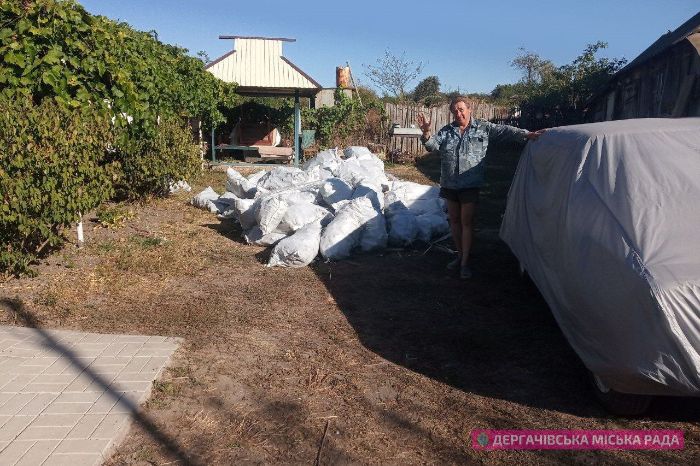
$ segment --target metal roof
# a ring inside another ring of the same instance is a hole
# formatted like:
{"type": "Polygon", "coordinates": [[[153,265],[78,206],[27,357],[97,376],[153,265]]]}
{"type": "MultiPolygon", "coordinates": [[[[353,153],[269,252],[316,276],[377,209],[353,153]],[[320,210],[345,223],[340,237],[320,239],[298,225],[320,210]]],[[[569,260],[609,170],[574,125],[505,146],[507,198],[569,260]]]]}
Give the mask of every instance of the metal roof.
{"type": "Polygon", "coordinates": [[[644,63],[658,55],[677,43],[687,38],[694,33],[700,31],[700,11],[672,32],[670,31],[663,35],[652,44],[638,56],[618,72],[618,74],[623,74],[632,69],[644,63]]]}
{"type": "Polygon", "coordinates": [[[288,42],[296,42],[296,39],[290,38],[276,38],[256,36],[243,36],[233,35],[231,36],[221,35],[220,34],[219,39],[253,39],[274,40],[278,40],[288,42]]]}
{"type": "Polygon", "coordinates": [[[220,38],[234,38],[234,50],[216,59],[207,65],[206,69],[219,79],[228,82],[234,82],[238,84],[237,93],[244,95],[269,95],[292,96],[297,92],[303,96],[315,95],[321,88],[320,84],[282,55],[282,42],[293,39],[232,36],[220,36],[220,38]]]}
{"type": "Polygon", "coordinates": [[[700,54],[700,47],[698,44],[698,35],[700,32],[700,11],[698,13],[685,22],[674,31],[670,31],[663,35],[652,44],[633,60],[621,69],[616,72],[608,81],[605,86],[602,87],[587,100],[586,104],[587,106],[609,92],[610,89],[617,80],[635,68],[643,64],[662,53],[674,45],[687,38],[700,54]]]}

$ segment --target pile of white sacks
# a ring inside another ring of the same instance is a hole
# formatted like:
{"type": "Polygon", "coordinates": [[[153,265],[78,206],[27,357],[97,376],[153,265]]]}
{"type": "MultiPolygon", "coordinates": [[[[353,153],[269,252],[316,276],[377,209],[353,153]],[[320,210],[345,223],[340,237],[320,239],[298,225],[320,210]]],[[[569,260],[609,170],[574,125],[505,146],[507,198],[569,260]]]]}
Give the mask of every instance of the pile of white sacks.
{"type": "Polygon", "coordinates": [[[234,219],[240,223],[248,243],[274,247],[267,266],[303,267],[312,262],[319,253],[327,260],[341,260],[357,252],[369,252],[391,247],[406,247],[415,242],[427,242],[448,232],[449,228],[442,200],[437,187],[400,180],[384,173],[384,163],[365,147],[349,147],[342,154],[335,150],[324,151],[305,163],[302,168],[284,166],[258,172],[247,177],[228,167],[226,192],[220,196],[210,186],[192,199],[192,204],[218,214],[220,219],[234,219]]]}

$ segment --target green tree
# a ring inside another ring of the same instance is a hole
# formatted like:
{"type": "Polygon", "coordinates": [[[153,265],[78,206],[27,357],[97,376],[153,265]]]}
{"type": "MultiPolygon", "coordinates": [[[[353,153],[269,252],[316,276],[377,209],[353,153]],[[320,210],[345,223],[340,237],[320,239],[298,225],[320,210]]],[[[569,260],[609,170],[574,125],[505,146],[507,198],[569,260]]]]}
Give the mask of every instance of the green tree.
{"type": "Polygon", "coordinates": [[[162,43],[154,32],[138,32],[127,25],[89,14],[73,0],[0,0],[0,146],[5,151],[0,157],[0,269],[25,274],[32,260],[47,248],[60,245],[62,229],[76,221],[80,212],[85,213],[119,191],[132,198],[163,194],[171,183],[192,175],[201,167],[199,151],[184,123],[187,117],[196,117],[211,126],[224,119],[222,111],[236,103],[235,85],[223,83],[205,70],[201,60],[187,55],[187,50],[162,43]]]}
{"type": "Polygon", "coordinates": [[[223,118],[219,106],[235,103],[235,87],[221,82],[205,71],[201,61],[188,55],[185,49],[161,43],[156,34],[136,31],[127,24],[114,22],[104,17],[91,15],[72,0],[38,0],[31,2],[19,0],[4,0],[0,5],[0,84],[2,94],[9,98],[29,96],[36,102],[49,98],[64,106],[75,108],[86,105],[108,106],[116,114],[125,113],[133,117],[137,124],[154,125],[158,117],[179,116],[198,117],[207,123],[219,121],[223,118]]]}
{"type": "Polygon", "coordinates": [[[420,81],[411,94],[411,98],[416,102],[424,102],[429,105],[434,102],[444,100],[444,96],[441,95],[440,90],[440,82],[438,76],[429,76],[420,81]]]}
{"type": "Polygon", "coordinates": [[[537,54],[520,49],[521,53],[510,64],[523,72],[522,80],[515,84],[498,85],[490,94],[498,102],[520,107],[523,115],[523,125],[533,127],[572,124],[583,121],[583,109],[587,100],[617,72],[627,61],[623,58],[612,59],[597,57],[598,52],[608,46],[606,42],[597,42],[586,46],[583,52],[570,63],[557,67],[548,60],[543,59],[537,54]]]}
{"type": "Polygon", "coordinates": [[[608,82],[611,77],[627,63],[625,58],[597,58],[596,54],[601,50],[607,48],[608,43],[601,41],[592,44],[588,44],[582,53],[570,64],[562,66],[559,70],[563,78],[568,84],[568,96],[570,107],[579,108],[599,89],[608,82]]]}
{"type": "Polygon", "coordinates": [[[372,88],[359,84],[358,84],[356,88],[357,93],[364,104],[375,103],[379,103],[380,99],[376,92],[372,88]]]}
{"type": "Polygon", "coordinates": [[[37,105],[29,97],[10,99],[0,95],[0,213],[0,272],[19,274],[31,273],[30,263],[41,253],[62,243],[62,230],[79,220],[79,214],[88,212],[113,194],[112,180],[116,174],[113,165],[103,163],[103,155],[113,141],[109,114],[104,110],[92,107],[68,108],[48,98],[37,105]]]}
{"type": "Polygon", "coordinates": [[[551,61],[543,59],[537,54],[527,50],[523,47],[519,47],[520,53],[511,62],[511,66],[522,71],[523,75],[521,81],[527,85],[531,85],[543,82],[555,69],[554,65],[551,61]]]}

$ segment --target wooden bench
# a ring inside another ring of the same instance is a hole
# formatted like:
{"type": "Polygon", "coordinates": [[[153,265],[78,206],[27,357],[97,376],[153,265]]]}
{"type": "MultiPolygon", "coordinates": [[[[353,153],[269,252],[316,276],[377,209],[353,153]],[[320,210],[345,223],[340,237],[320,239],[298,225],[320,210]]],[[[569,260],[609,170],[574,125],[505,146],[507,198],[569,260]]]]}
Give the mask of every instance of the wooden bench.
{"type": "Polygon", "coordinates": [[[253,153],[246,153],[245,158],[244,156],[246,162],[259,162],[263,161],[274,162],[289,163],[293,158],[293,148],[289,147],[261,146],[250,146],[257,148],[257,156],[253,153]]]}
{"type": "Polygon", "coordinates": [[[243,151],[244,161],[248,163],[265,162],[272,162],[289,163],[293,158],[293,148],[289,147],[261,146],[261,145],[248,146],[222,144],[215,146],[217,151],[231,150],[232,151],[243,151]]]}

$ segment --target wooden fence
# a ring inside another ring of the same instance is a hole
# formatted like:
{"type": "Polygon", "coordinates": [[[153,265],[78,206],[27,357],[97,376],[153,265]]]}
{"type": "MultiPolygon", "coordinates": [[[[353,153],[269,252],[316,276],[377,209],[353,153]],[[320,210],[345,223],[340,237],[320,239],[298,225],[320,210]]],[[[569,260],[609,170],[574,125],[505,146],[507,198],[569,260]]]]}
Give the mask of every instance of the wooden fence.
{"type": "MultiPolygon", "coordinates": [[[[449,110],[449,104],[433,107],[425,107],[415,104],[403,104],[385,103],[385,109],[389,127],[396,123],[403,127],[417,126],[417,116],[422,112],[431,122],[431,131],[434,133],[452,121],[452,116],[449,110]]],[[[475,118],[487,120],[499,123],[515,124],[508,108],[481,102],[476,104],[473,114],[475,118]]],[[[397,150],[406,153],[415,155],[424,153],[424,149],[419,137],[391,136],[388,141],[387,147],[388,151],[397,150]]]]}

